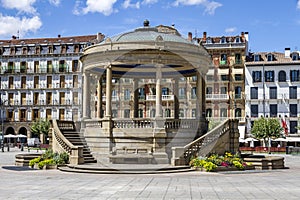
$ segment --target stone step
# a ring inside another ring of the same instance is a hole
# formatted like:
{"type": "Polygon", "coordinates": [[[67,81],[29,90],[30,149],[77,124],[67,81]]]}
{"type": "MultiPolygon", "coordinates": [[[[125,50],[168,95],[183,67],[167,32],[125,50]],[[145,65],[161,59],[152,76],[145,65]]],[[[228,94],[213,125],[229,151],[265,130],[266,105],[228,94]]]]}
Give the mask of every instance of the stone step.
{"type": "Polygon", "coordinates": [[[113,167],[100,167],[97,165],[90,164],[92,165],[82,165],[72,166],[68,165],[68,166],[59,167],[58,169],[65,172],[82,173],[104,174],[152,174],[173,173],[178,173],[196,171],[187,166],[167,167],[166,168],[162,167],[162,169],[159,164],[157,167],[150,167],[152,168],[147,167],[143,168],[144,165],[139,166],[137,167],[136,165],[132,166],[133,168],[132,167],[131,169],[129,165],[125,165],[122,167],[115,168],[113,167]]]}

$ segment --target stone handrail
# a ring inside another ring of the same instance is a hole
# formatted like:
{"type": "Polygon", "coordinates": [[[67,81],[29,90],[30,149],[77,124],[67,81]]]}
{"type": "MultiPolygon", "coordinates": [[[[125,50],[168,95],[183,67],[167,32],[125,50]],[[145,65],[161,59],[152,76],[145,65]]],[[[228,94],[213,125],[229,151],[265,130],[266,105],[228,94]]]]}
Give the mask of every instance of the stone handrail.
{"type": "Polygon", "coordinates": [[[153,120],[149,119],[114,119],[114,127],[117,128],[153,128],[154,126],[153,120]]]}
{"type": "Polygon", "coordinates": [[[216,140],[230,129],[230,125],[231,119],[228,119],[204,135],[195,140],[188,144],[183,147],[172,147],[172,165],[176,166],[179,165],[187,165],[192,157],[197,155],[200,149],[206,147],[208,147],[212,142],[216,141],[216,140]]]}
{"type": "Polygon", "coordinates": [[[52,122],[52,127],[53,125],[52,131],[53,145],[52,143],[53,149],[53,151],[66,152],[68,153],[70,157],[69,160],[70,164],[76,165],[78,164],[82,164],[84,163],[83,152],[83,146],[76,146],[72,144],[69,140],[67,140],[60,130],[60,126],[61,128],[65,128],[65,130],[74,130],[72,129],[68,129],[70,128],[70,124],[69,123],[65,123],[65,125],[61,125],[64,123],[62,122],[60,122],[54,119],[52,122]]]}

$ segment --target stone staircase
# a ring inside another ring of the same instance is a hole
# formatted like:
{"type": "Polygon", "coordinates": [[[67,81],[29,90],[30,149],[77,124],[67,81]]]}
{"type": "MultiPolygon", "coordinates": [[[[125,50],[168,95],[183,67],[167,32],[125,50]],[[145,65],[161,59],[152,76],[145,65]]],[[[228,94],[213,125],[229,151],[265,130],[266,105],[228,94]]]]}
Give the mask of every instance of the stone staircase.
{"type": "Polygon", "coordinates": [[[75,130],[61,130],[62,133],[65,137],[68,140],[75,146],[83,146],[83,151],[84,163],[96,163],[97,161],[93,156],[86,142],[84,137],[83,137],[75,130]]]}

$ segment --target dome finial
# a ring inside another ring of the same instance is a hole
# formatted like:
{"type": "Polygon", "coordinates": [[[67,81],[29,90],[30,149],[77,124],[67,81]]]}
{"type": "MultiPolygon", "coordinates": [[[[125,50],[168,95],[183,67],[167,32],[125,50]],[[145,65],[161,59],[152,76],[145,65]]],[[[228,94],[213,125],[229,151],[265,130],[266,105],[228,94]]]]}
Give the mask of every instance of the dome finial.
{"type": "Polygon", "coordinates": [[[143,25],[144,23],[144,27],[149,27],[150,22],[148,22],[150,21],[146,19],[146,21],[145,19],[143,25]]]}

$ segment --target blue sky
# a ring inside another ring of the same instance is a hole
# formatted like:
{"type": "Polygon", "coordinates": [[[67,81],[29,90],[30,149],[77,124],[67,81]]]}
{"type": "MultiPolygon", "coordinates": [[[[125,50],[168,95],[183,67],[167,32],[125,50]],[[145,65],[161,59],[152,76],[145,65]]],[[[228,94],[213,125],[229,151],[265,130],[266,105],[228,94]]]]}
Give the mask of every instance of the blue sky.
{"type": "Polygon", "coordinates": [[[249,47],[252,52],[266,51],[270,52],[275,51],[283,52],[285,47],[289,47],[293,50],[300,50],[300,0],[228,0],[145,0],[0,0],[0,39],[10,39],[12,35],[18,35],[22,38],[30,38],[55,37],[59,34],[66,36],[94,34],[100,32],[108,36],[113,36],[117,34],[132,30],[143,25],[143,20],[148,19],[151,26],[161,25],[170,25],[174,24],[183,37],[187,37],[187,32],[192,32],[194,36],[202,37],[202,34],[205,30],[209,36],[220,36],[237,35],[243,32],[249,32],[249,47]]]}

